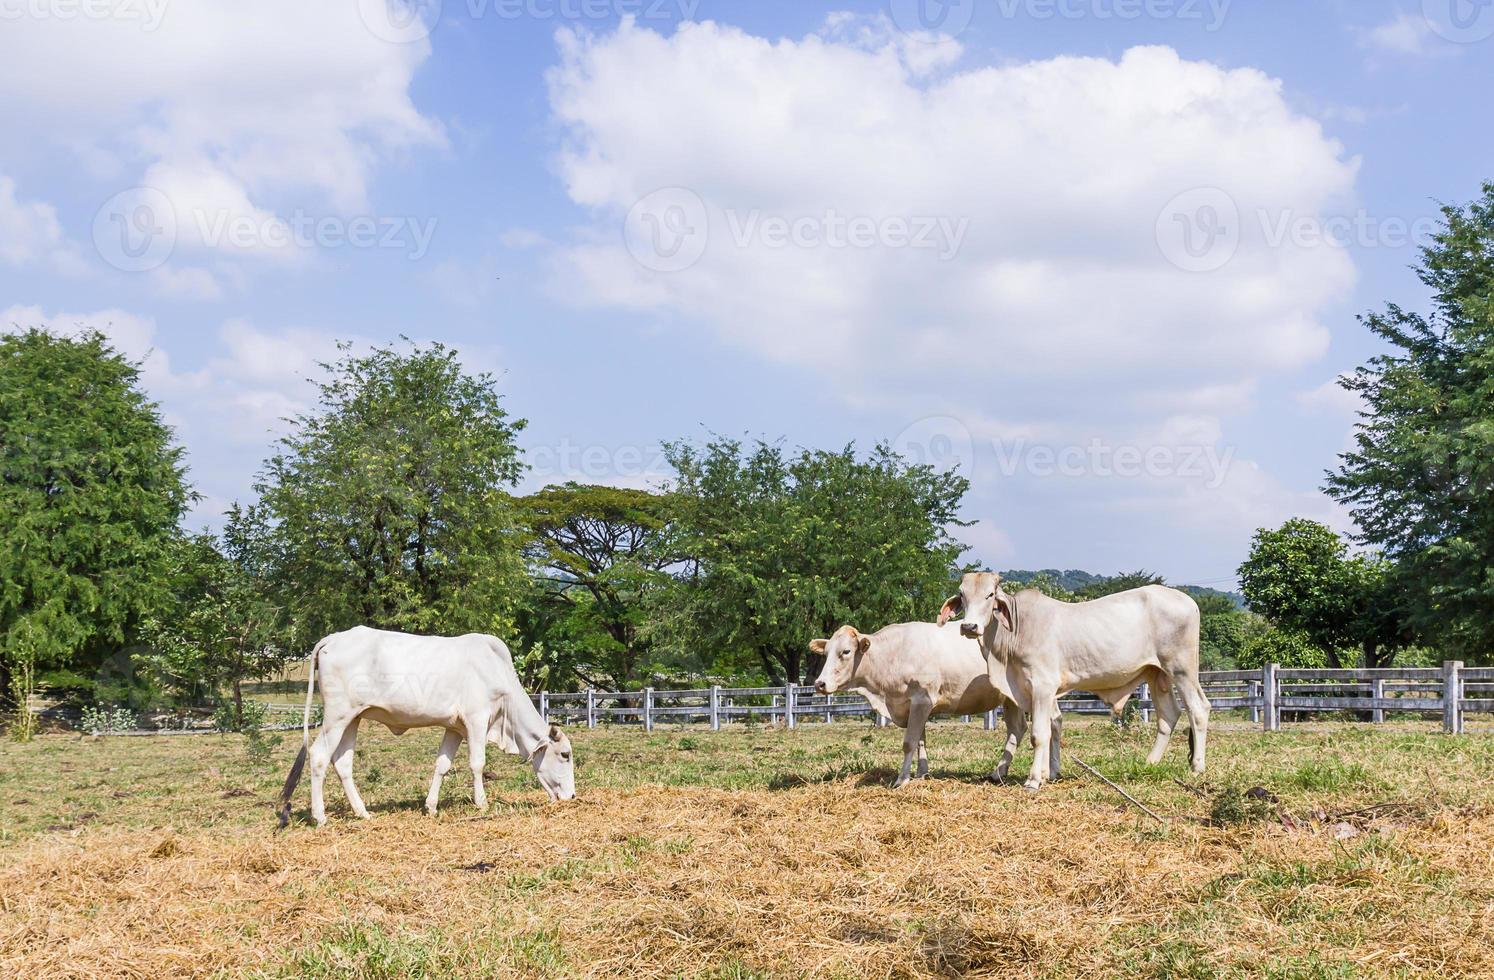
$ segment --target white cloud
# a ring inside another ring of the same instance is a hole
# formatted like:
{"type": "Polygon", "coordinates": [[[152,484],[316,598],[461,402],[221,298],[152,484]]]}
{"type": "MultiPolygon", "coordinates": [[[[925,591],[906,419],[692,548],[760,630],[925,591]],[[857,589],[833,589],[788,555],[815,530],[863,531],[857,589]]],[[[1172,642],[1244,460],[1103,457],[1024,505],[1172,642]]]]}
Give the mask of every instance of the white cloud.
{"type": "MultiPolygon", "coordinates": [[[[210,221],[229,214],[274,229],[277,216],[302,207],[321,214],[345,214],[369,208],[369,181],[374,164],[415,147],[443,142],[442,129],[416,109],[408,93],[414,73],[431,51],[427,41],[393,45],[369,33],[354,2],[320,3],[274,0],[248,5],[227,0],[194,0],[190,3],[128,5],[139,17],[8,17],[0,34],[0,88],[26,96],[6,100],[0,111],[0,128],[28,133],[26,144],[0,145],[0,161],[27,153],[71,157],[84,171],[118,181],[121,190],[136,184],[155,186],[176,206],[179,251],[209,247],[239,255],[272,253],[203,242],[195,212],[203,211],[210,221]]],[[[199,269],[190,291],[207,296],[222,284],[207,286],[199,269]]]]}
{"type": "Polygon", "coordinates": [[[156,325],[153,318],[113,308],[84,313],[60,311],[47,313],[38,305],[14,305],[0,312],[0,333],[41,327],[61,336],[76,337],[90,331],[97,331],[106,337],[115,350],[130,360],[141,363],[142,382],[153,397],[159,397],[161,390],[176,387],[176,379],[166,352],[156,347],[156,325]]]}
{"type": "Polygon", "coordinates": [[[1258,71],[1184,61],[1168,48],[1134,48],[1117,61],[1071,57],[950,73],[929,82],[899,49],[849,41],[845,22],[822,36],[773,42],[718,24],[685,24],[669,38],[627,22],[603,36],[560,32],[561,63],[549,76],[552,109],[568,134],[558,162],[570,196],[597,217],[583,236],[554,256],[559,293],[599,304],[681,315],[705,324],[730,343],[783,362],[821,366],[836,387],[947,388],[951,371],[965,372],[971,402],[1013,402],[1032,414],[1073,397],[1128,399],[1130,391],[1151,390],[1159,398],[1239,403],[1253,377],[1298,368],[1323,354],[1329,334],[1316,315],[1352,284],[1353,265],[1340,249],[1270,241],[1269,224],[1283,215],[1312,218],[1351,194],[1356,166],[1313,120],[1291,110],[1277,82],[1258,71]],[[1192,188],[1222,188],[1239,215],[1234,256],[1213,272],[1188,272],[1169,262],[1157,241],[1171,199],[1192,188]],[[636,202],[660,188],[685,188],[702,210],[643,215],[655,235],[709,224],[698,263],[682,271],[656,272],[639,263],[616,231],[636,202]],[[872,247],[781,244],[742,229],[772,218],[809,222],[812,232],[850,217],[871,219],[879,244],[872,247]],[[903,219],[966,227],[957,252],[901,246],[885,229],[903,219]]]}
{"type": "Polygon", "coordinates": [[[1339,416],[1348,419],[1358,419],[1360,413],[1367,406],[1360,394],[1346,389],[1340,383],[1342,376],[1338,376],[1314,388],[1296,394],[1296,402],[1303,409],[1310,412],[1339,416]]]}
{"type": "Polygon", "coordinates": [[[1411,12],[1401,12],[1391,19],[1362,33],[1360,37],[1360,46],[1371,50],[1405,56],[1425,56],[1450,54],[1450,46],[1444,43],[1434,32],[1426,17],[1411,12]]]}
{"type": "Polygon", "coordinates": [[[22,201],[17,198],[15,181],[9,177],[0,174],[0,261],[17,266],[45,266],[68,275],[82,273],[84,266],[75,246],[65,238],[54,207],[43,202],[22,201]]]}

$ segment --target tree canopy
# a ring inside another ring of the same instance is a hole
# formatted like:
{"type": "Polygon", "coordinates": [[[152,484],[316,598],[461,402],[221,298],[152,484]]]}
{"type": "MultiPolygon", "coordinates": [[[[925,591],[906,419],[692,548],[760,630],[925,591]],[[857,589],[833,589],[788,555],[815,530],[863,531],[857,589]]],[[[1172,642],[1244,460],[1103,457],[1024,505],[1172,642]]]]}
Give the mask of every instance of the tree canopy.
{"type": "Polygon", "coordinates": [[[271,552],[291,609],[290,621],[302,642],[357,624],[425,633],[508,632],[524,589],[520,523],[509,493],[523,471],[515,439],[525,422],[508,418],[491,376],[464,374],[455,352],[439,343],[402,352],[381,347],[325,365],[330,377],[320,384],[320,410],[299,416],[257,482],[271,552]]]}
{"type": "Polygon", "coordinates": [[[1328,476],[1327,491],[1350,508],[1365,543],[1379,547],[1408,571],[1405,580],[1416,596],[1404,607],[1411,624],[1450,651],[1470,656],[1488,655],[1494,627],[1494,372],[1494,182],[1484,183],[1482,197],[1465,206],[1443,206],[1443,227],[1422,250],[1418,276],[1431,292],[1430,313],[1424,316],[1393,304],[1360,320],[1391,348],[1341,381],[1364,402],[1353,451],[1344,455],[1339,469],[1328,476]]]}
{"type": "Polygon", "coordinates": [[[666,599],[676,613],[674,633],[685,646],[700,651],[733,651],[755,659],[772,679],[803,677],[809,638],[826,635],[846,622],[872,629],[891,622],[929,618],[949,591],[951,572],[965,547],[950,536],[968,483],[962,476],[908,463],[883,444],[861,458],[850,445],[839,451],[804,450],[791,454],[778,445],[759,442],[748,449],[733,439],[715,439],[703,447],[674,442],[665,453],[677,476],[671,489],[679,501],[681,553],[690,557],[690,570],[666,599]]]}
{"type": "MultiPolygon", "coordinates": [[[[139,367],[118,354],[98,332],[73,340],[36,329],[0,337],[0,683],[14,705],[24,705],[35,684],[38,669],[67,666],[90,671],[113,647],[127,642],[142,619],[165,599],[164,556],[190,499],[181,453],[155,405],[139,387],[139,367]]],[[[21,711],[21,729],[29,730],[29,715],[21,711]]]]}

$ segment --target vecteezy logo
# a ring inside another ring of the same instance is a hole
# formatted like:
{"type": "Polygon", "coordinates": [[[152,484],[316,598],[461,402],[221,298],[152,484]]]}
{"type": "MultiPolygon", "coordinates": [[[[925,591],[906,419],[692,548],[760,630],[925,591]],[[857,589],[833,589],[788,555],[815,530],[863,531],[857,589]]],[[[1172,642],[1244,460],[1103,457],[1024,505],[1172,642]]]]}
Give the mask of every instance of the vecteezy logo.
{"type": "Polygon", "coordinates": [[[100,256],[113,267],[126,272],[144,272],[160,266],[170,257],[176,243],[177,231],[176,215],[170,200],[157,188],[142,186],[120,192],[107,200],[95,215],[92,231],[95,247],[100,256]]]}
{"type": "Polygon", "coordinates": [[[1163,207],[1156,220],[1155,235],[1157,243],[1164,256],[1178,268],[1192,272],[1207,272],[1217,270],[1229,262],[1239,246],[1241,225],[1238,207],[1230,196],[1220,188],[1202,187],[1186,191],[1174,197],[1163,207]]]}
{"type": "Polygon", "coordinates": [[[638,201],[629,212],[624,222],[623,234],[628,250],[639,264],[655,272],[677,272],[690,268],[703,256],[709,239],[709,219],[704,202],[696,193],[686,188],[670,187],[656,190],[638,201]]]}
{"type": "Polygon", "coordinates": [[[1429,27],[1437,34],[1447,40],[1457,43],[1475,43],[1494,36],[1494,0],[1423,0],[1423,15],[1429,27]]]}
{"type": "Polygon", "coordinates": [[[912,36],[931,37],[935,35],[952,36],[959,34],[969,26],[973,16],[975,0],[891,0],[891,12],[894,23],[904,32],[912,36]]]}
{"type": "Polygon", "coordinates": [[[411,43],[427,38],[434,29],[442,11],[442,0],[355,0],[360,18],[371,33],[381,40],[392,43],[411,43]]]}
{"type": "Polygon", "coordinates": [[[957,470],[967,478],[973,478],[975,458],[974,441],[968,428],[959,419],[949,416],[928,416],[912,422],[892,439],[890,447],[910,465],[930,466],[941,472],[957,470]]]}

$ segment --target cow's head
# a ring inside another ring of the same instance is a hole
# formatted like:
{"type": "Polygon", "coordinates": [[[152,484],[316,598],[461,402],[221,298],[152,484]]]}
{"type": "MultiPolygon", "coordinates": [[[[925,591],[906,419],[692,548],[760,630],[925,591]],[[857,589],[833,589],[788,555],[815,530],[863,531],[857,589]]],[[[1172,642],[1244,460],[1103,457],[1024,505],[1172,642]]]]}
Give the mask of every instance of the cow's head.
{"type": "Polygon", "coordinates": [[[963,636],[976,639],[983,639],[988,628],[1004,628],[1010,632],[1013,624],[1011,598],[1001,587],[1001,576],[994,572],[970,572],[962,576],[959,592],[949,598],[941,608],[937,622],[941,627],[954,615],[964,615],[960,629],[963,636]]]}
{"type": "Polygon", "coordinates": [[[821,694],[832,694],[845,688],[851,681],[861,656],[869,649],[872,638],[858,632],[853,626],[844,625],[829,639],[815,639],[809,644],[810,651],[825,655],[825,663],[815,683],[815,690],[821,694]]]}
{"type": "Polygon", "coordinates": [[[552,801],[572,799],[575,795],[574,765],[572,745],[567,735],[556,725],[552,724],[545,739],[532,750],[529,760],[541,785],[548,793],[552,801]]]}

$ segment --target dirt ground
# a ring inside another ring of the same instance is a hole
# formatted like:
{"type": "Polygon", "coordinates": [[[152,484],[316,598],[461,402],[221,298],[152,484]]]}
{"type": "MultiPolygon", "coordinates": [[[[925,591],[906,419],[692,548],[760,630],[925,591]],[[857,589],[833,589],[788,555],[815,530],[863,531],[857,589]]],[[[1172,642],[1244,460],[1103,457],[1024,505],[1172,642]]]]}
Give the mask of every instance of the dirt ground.
{"type": "Polygon", "coordinates": [[[491,811],[476,814],[463,769],[448,777],[440,818],[420,810],[438,737],[429,731],[397,738],[365,726],[356,776],[374,819],[354,820],[329,779],[330,824],[320,831],[308,824],[304,783],[292,829],[276,833],[270,805],[300,737],[216,736],[96,739],[57,735],[0,747],[0,975],[36,977],[303,976],[567,976],[724,977],[1127,976],[1212,977],[1494,976],[1494,737],[1445,737],[1427,725],[1325,725],[1268,735],[1222,720],[1211,736],[1209,773],[1189,775],[1182,736],[1160,767],[1143,764],[1150,734],[1078,719],[1065,728],[1066,751],[1096,767],[1166,819],[1159,824],[1077,767],[1036,796],[983,781],[999,746],[997,734],[949,721],[930,730],[931,778],[894,792],[886,787],[899,758],[899,732],[848,722],[784,731],[758,726],[711,732],[576,731],[579,799],[551,805],[516,759],[489,756],[491,811]]]}

